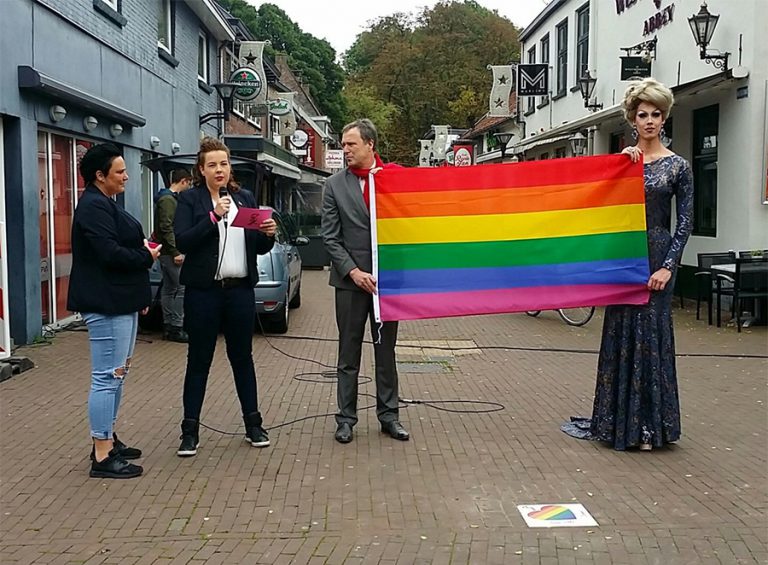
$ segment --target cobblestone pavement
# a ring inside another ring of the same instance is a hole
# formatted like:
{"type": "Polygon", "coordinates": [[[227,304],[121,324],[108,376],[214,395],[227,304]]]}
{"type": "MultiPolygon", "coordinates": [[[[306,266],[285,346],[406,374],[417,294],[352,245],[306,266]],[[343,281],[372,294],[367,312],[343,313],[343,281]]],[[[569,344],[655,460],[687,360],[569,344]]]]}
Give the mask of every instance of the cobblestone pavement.
{"type": "MultiPolygon", "coordinates": [[[[145,476],[121,482],[88,478],[89,444],[86,409],[89,374],[87,334],[83,331],[60,331],[48,346],[26,347],[17,352],[33,359],[37,367],[0,384],[1,516],[0,563],[173,564],[233,563],[382,564],[715,564],[768,562],[766,368],[768,332],[763,326],[737,334],[734,327],[712,328],[688,311],[675,310],[684,435],[678,445],[653,452],[615,452],[603,445],[569,438],[558,427],[569,415],[590,415],[601,320],[597,318],[583,328],[569,328],[551,311],[535,319],[519,314],[402,323],[401,376],[401,396],[415,399],[492,401],[505,405],[502,411],[480,414],[450,412],[437,408],[472,411],[489,406],[465,403],[408,405],[401,410],[401,419],[412,435],[410,442],[397,442],[379,433],[374,412],[363,411],[351,445],[335,443],[333,418],[310,416],[334,412],[334,380],[311,372],[325,370],[335,362],[336,332],[327,272],[305,271],[302,308],[294,311],[288,336],[253,336],[261,405],[273,444],[268,449],[254,449],[243,441],[241,417],[222,345],[217,352],[203,414],[203,423],[234,435],[201,429],[201,446],[195,458],[176,457],[185,346],[142,334],[126,388],[117,431],[123,439],[144,449],[145,476]],[[517,510],[517,504],[581,502],[600,525],[588,528],[529,529],[517,510]]],[[[364,374],[371,375],[372,348],[364,349],[364,374]]],[[[374,392],[370,382],[361,391],[374,392]]]]}

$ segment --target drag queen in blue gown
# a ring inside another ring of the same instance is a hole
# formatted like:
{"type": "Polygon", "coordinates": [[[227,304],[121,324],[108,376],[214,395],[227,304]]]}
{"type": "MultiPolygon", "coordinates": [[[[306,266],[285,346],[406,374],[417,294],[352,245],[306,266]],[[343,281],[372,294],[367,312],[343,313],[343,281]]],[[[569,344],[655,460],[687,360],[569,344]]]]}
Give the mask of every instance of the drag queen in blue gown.
{"type": "Polygon", "coordinates": [[[693,184],[691,169],[687,161],[667,149],[659,140],[674,100],[671,91],[656,80],[648,78],[632,84],[626,91],[623,102],[624,113],[638,144],[621,151],[634,161],[643,159],[649,260],[651,274],[648,284],[651,299],[647,305],[615,305],[606,307],[598,365],[592,419],[576,418],[562,426],[562,430],[576,437],[605,441],[617,450],[638,447],[643,451],[679,440],[681,431],[672,316],[672,304],[675,275],[687,240],[692,230],[693,184]],[[674,234],[670,229],[674,195],[676,216],[674,234]]]}

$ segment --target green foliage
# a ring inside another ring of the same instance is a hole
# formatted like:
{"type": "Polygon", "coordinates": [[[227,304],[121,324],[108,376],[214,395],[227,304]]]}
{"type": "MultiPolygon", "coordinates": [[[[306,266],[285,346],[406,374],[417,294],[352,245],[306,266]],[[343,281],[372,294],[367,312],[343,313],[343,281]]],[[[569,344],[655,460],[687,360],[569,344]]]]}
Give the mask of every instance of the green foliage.
{"type": "Polygon", "coordinates": [[[394,104],[383,101],[376,97],[373,88],[360,85],[349,85],[343,92],[347,108],[348,122],[360,118],[367,118],[373,121],[380,133],[377,151],[387,155],[390,151],[390,141],[386,133],[395,129],[399,119],[400,111],[394,104]]]}
{"type": "Polygon", "coordinates": [[[334,128],[338,130],[343,126],[346,110],[342,90],[345,80],[344,70],[336,63],[336,52],[327,41],[303,32],[279,7],[271,4],[263,4],[257,9],[243,0],[218,0],[221,5],[236,17],[240,18],[258,40],[267,40],[271,43],[266,47],[266,53],[272,57],[277,52],[285,52],[289,55],[288,64],[308,85],[310,93],[322,111],[330,118],[334,128]]]}
{"type": "Polygon", "coordinates": [[[390,142],[385,158],[405,164],[415,164],[418,154],[418,140],[435,124],[448,124],[461,128],[468,127],[487,112],[488,96],[491,84],[491,74],[486,68],[488,64],[503,64],[519,59],[518,29],[509,21],[472,0],[444,0],[414,16],[397,13],[374,22],[370,29],[360,34],[344,58],[350,84],[345,92],[348,105],[352,106],[351,94],[363,89],[366,94],[396,108],[398,119],[386,124],[378,124],[381,135],[390,142]]]}

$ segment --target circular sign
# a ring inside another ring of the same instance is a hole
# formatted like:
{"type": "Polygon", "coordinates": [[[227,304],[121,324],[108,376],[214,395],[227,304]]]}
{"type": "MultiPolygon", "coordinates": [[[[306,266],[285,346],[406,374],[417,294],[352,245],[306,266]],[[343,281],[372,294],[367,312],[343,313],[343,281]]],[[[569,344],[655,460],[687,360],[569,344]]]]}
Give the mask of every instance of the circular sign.
{"type": "Polygon", "coordinates": [[[262,80],[258,73],[253,69],[249,67],[241,67],[231,74],[229,81],[241,85],[235,90],[234,95],[238,99],[246,101],[253,100],[259,95],[262,90],[262,80]]]}
{"type": "Polygon", "coordinates": [[[455,151],[454,158],[455,166],[470,166],[472,163],[471,154],[467,148],[462,147],[455,151]]]}
{"type": "Polygon", "coordinates": [[[290,139],[291,143],[297,148],[303,148],[307,144],[308,140],[308,136],[306,132],[302,130],[298,129],[292,134],[290,139]]]}

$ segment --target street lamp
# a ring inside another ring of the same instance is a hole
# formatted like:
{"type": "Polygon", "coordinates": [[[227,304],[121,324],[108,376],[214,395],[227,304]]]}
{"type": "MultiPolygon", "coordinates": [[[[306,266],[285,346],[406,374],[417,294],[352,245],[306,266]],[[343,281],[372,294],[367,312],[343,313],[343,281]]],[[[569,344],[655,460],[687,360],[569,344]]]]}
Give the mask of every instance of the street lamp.
{"type": "Polygon", "coordinates": [[[232,112],[233,106],[233,99],[235,91],[239,86],[237,83],[233,83],[215,83],[211,85],[216,89],[219,97],[223,103],[223,112],[213,112],[202,115],[199,119],[199,124],[202,125],[214,119],[222,119],[226,122],[229,118],[229,114],[232,112]]]}
{"type": "Polygon", "coordinates": [[[586,146],[587,138],[581,132],[577,131],[574,135],[569,138],[570,143],[573,155],[576,156],[583,156],[586,146]]]}
{"type": "Polygon", "coordinates": [[[698,14],[692,15],[688,20],[689,24],[697,45],[700,49],[700,59],[722,70],[727,70],[728,64],[729,52],[712,54],[707,54],[707,48],[712,38],[719,19],[719,15],[714,15],[709,12],[705,1],[701,6],[698,14]]]}
{"type": "Polygon", "coordinates": [[[492,135],[500,145],[500,149],[501,153],[500,162],[504,163],[504,159],[507,147],[507,143],[510,141],[514,134],[510,132],[497,132],[492,135]]]}
{"type": "Polygon", "coordinates": [[[603,103],[589,103],[596,85],[597,79],[591,76],[590,71],[585,70],[584,74],[578,80],[579,89],[584,100],[584,107],[590,110],[597,110],[603,108],[603,103]]]}

